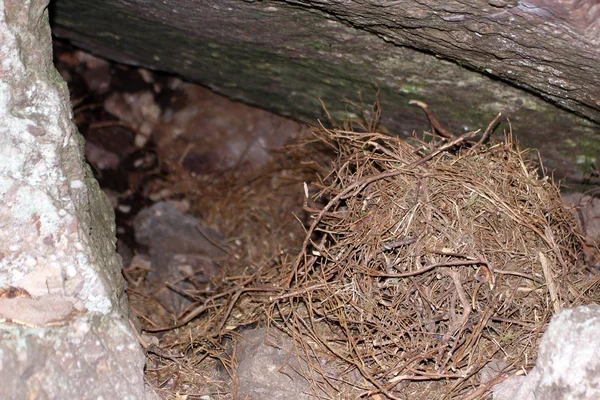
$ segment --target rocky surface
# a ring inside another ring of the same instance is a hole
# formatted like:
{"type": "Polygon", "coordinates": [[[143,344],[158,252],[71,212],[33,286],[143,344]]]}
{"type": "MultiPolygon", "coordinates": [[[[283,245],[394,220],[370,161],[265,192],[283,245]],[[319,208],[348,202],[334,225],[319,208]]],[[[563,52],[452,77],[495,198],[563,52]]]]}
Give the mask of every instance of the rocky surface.
{"type": "Polygon", "coordinates": [[[127,321],[120,320],[113,315],[90,314],[76,318],[61,326],[45,327],[31,327],[14,324],[4,324],[0,328],[1,351],[0,362],[0,370],[2,374],[2,398],[14,400],[27,399],[118,399],[135,400],[144,399],[144,384],[142,371],[144,364],[143,355],[127,321]]]}
{"type": "Polygon", "coordinates": [[[597,274],[600,270],[600,251],[598,247],[600,246],[600,198],[595,197],[591,194],[586,194],[575,192],[562,194],[562,200],[568,205],[575,216],[580,228],[586,239],[585,258],[586,265],[590,267],[592,273],[597,274]]]}
{"type": "MultiPolygon", "coordinates": [[[[192,217],[179,212],[165,202],[159,202],[141,211],[134,221],[136,242],[147,247],[147,252],[150,257],[148,279],[151,284],[155,286],[159,297],[165,306],[169,307],[171,311],[177,313],[181,312],[183,306],[190,303],[187,299],[171,289],[166,284],[168,283],[182,292],[186,290],[214,289],[210,283],[222,274],[215,262],[225,257],[224,245],[219,243],[224,241],[223,236],[209,228],[205,227],[198,221],[192,217]]],[[[141,262],[139,253],[134,261],[141,262]]]]}
{"type": "Polygon", "coordinates": [[[294,345],[290,338],[274,328],[269,330],[263,328],[244,331],[236,346],[235,356],[238,361],[237,376],[238,396],[248,396],[253,399],[285,400],[290,399],[312,399],[309,382],[297,372],[305,370],[306,366],[301,366],[295,354],[294,345]]]}
{"type": "Polygon", "coordinates": [[[582,231],[588,239],[597,243],[600,244],[600,198],[588,194],[576,193],[570,193],[562,195],[564,202],[574,207],[575,214],[576,214],[581,225],[582,231]]]}
{"type": "Polygon", "coordinates": [[[365,392],[350,385],[345,385],[341,382],[360,382],[365,380],[360,373],[344,364],[323,356],[317,360],[317,351],[311,354],[310,365],[307,361],[307,353],[312,351],[303,348],[288,335],[272,326],[247,329],[242,329],[237,337],[233,352],[233,357],[237,363],[236,373],[233,388],[241,398],[279,400],[295,399],[305,400],[339,398],[348,399],[360,398],[365,392]],[[330,384],[337,381],[337,386],[330,384]]]}
{"type": "MultiPolygon", "coordinates": [[[[142,1],[108,0],[88,3],[82,0],[59,0],[54,3],[55,33],[99,54],[123,62],[175,73],[204,84],[231,97],[312,123],[323,117],[321,99],[335,118],[348,116],[343,99],[373,101],[376,84],[380,90],[384,125],[403,136],[429,127],[421,111],[407,104],[414,98],[428,103],[438,119],[455,132],[484,128],[499,111],[508,117],[524,146],[541,149],[546,166],[572,183],[583,182],[591,162],[599,157],[600,90],[593,77],[598,75],[598,28],[593,17],[597,12],[590,1],[474,1],[373,1],[268,0],[258,1],[224,0],[217,4],[188,1],[149,5],[142,1]],[[573,110],[597,123],[574,116],[563,108],[573,110]],[[556,107],[541,99],[538,95],[561,106],[556,107]],[[507,81],[525,90],[501,82],[507,81]]],[[[505,122],[497,131],[509,126],[505,122]]]]}
{"type": "Polygon", "coordinates": [[[144,397],[143,373],[144,355],[131,328],[121,272],[121,262],[115,251],[114,213],[83,159],[83,141],[72,122],[72,113],[66,86],[52,65],[51,39],[46,1],[25,2],[2,0],[0,6],[0,115],[0,248],[0,365],[3,379],[2,397],[9,399],[36,398],[44,399],[87,398],[108,398],[139,399],[144,397]]]}
{"type": "Polygon", "coordinates": [[[296,122],[239,102],[234,102],[201,86],[174,80],[171,85],[175,91],[153,132],[156,145],[164,159],[180,164],[187,170],[197,174],[222,173],[229,170],[255,170],[265,165],[269,160],[269,152],[279,148],[287,143],[303,129],[302,125],[296,122]]]}
{"type": "Polygon", "coordinates": [[[598,339],[600,332],[600,305],[590,305],[565,310],[554,317],[543,337],[539,350],[536,366],[525,376],[512,377],[494,387],[494,400],[510,400],[514,399],[527,400],[541,399],[550,400],[590,400],[600,398],[600,388],[598,381],[600,374],[600,343],[598,339]]]}

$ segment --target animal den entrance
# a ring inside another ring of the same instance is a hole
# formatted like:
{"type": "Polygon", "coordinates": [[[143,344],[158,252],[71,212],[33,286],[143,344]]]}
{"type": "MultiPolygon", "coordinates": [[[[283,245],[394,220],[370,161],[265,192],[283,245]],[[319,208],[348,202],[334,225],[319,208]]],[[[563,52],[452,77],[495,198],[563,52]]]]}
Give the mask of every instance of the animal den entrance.
{"type": "Polygon", "coordinates": [[[563,307],[600,301],[585,260],[591,258],[571,213],[560,200],[559,191],[548,178],[540,178],[526,154],[518,150],[509,132],[503,142],[487,140],[497,121],[493,121],[484,133],[455,136],[443,129],[423,103],[417,103],[430,117],[433,132],[404,141],[377,131],[378,109],[351,105],[363,118],[339,126],[310,128],[217,96],[204,88],[149,71],[109,63],[60,43],[55,43],[56,65],[71,87],[76,120],[87,141],[86,156],[114,206],[118,228],[118,251],[122,254],[131,310],[141,326],[140,342],[147,351],[146,382],[162,398],[244,398],[267,399],[336,398],[474,398],[484,396],[494,384],[519,370],[528,371],[535,361],[537,345],[550,317],[563,307]]]}

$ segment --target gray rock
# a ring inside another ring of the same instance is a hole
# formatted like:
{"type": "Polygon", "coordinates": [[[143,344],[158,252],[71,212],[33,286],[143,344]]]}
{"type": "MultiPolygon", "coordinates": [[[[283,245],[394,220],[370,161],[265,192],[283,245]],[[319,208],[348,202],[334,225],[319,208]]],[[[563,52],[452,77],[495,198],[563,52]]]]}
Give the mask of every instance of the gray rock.
{"type": "Polygon", "coordinates": [[[600,329],[600,305],[589,305],[565,310],[553,317],[551,322],[541,341],[536,365],[527,376],[512,377],[494,387],[494,400],[540,400],[590,400],[600,398],[600,329]]]}
{"type": "Polygon", "coordinates": [[[564,202],[574,207],[583,232],[587,238],[600,244],[600,198],[580,193],[575,192],[562,195],[562,198],[564,202]]]}
{"type": "Polygon", "coordinates": [[[343,382],[364,382],[364,379],[356,369],[350,367],[344,362],[333,358],[323,353],[317,358],[319,351],[315,351],[311,356],[309,367],[303,349],[299,346],[286,334],[274,327],[243,330],[240,334],[241,338],[236,342],[234,358],[237,362],[237,369],[234,371],[239,398],[258,400],[283,400],[350,399],[361,398],[364,394],[363,389],[343,382]],[[311,377],[311,382],[304,377],[311,377]]]}
{"type": "Polygon", "coordinates": [[[147,246],[156,253],[189,253],[202,254],[213,257],[221,257],[225,255],[224,251],[213,243],[223,240],[223,236],[211,229],[204,227],[194,218],[181,213],[165,202],[159,202],[141,211],[134,221],[135,239],[139,243],[147,246]]]}
{"type": "MultiPolygon", "coordinates": [[[[97,54],[123,62],[171,72],[203,84],[230,97],[311,123],[325,118],[320,99],[334,118],[352,117],[342,99],[374,101],[374,84],[379,86],[383,125],[404,136],[430,128],[422,111],[408,104],[411,99],[426,101],[439,121],[456,133],[484,128],[499,111],[508,117],[523,146],[541,149],[545,166],[559,177],[568,176],[570,184],[581,181],[592,160],[600,158],[600,143],[597,139],[600,119],[600,82],[592,78],[600,74],[600,19],[595,0],[565,1],[530,0],[526,1],[488,1],[334,0],[265,0],[252,2],[221,0],[217,3],[188,0],[149,3],[144,0],[108,0],[97,2],[81,0],[56,0],[54,4],[55,34],[65,37],[97,54]],[[565,108],[584,115],[595,123],[568,113],[565,108]],[[560,104],[562,108],[551,105],[543,99],[560,104]]],[[[496,131],[499,135],[509,126],[504,122],[496,131]]]]}
{"type": "Polygon", "coordinates": [[[271,400],[306,399],[314,399],[315,397],[309,395],[310,386],[306,379],[299,374],[300,364],[293,350],[293,344],[290,338],[274,328],[268,330],[262,328],[245,331],[237,344],[235,356],[238,362],[237,375],[238,395],[244,398],[259,400],[267,399],[271,400]]]}
{"type": "Polygon", "coordinates": [[[130,326],[120,260],[115,250],[114,214],[110,205],[83,159],[83,140],[73,123],[67,86],[52,65],[52,49],[47,7],[48,1],[36,0],[21,2],[0,0],[0,163],[0,293],[0,365],[3,399],[144,399],[143,373],[144,355],[130,326]]]}
{"type": "Polygon", "coordinates": [[[79,318],[64,326],[46,329],[4,324],[0,325],[0,339],[2,343],[0,351],[0,373],[2,377],[2,398],[6,400],[35,399],[54,399],[58,400],[71,399],[122,399],[131,400],[144,399],[144,384],[142,371],[145,363],[143,355],[127,321],[122,320],[118,315],[96,315],[79,318]]]}
{"type": "Polygon", "coordinates": [[[136,242],[147,246],[151,257],[150,270],[148,274],[148,279],[158,290],[157,294],[163,305],[167,306],[171,312],[178,313],[191,301],[165,286],[166,281],[184,291],[196,289],[206,290],[213,279],[217,277],[219,270],[213,260],[225,257],[225,252],[216,244],[223,241],[223,236],[215,231],[203,226],[199,221],[192,217],[181,213],[165,202],[159,202],[141,211],[137,216],[134,222],[136,242]]]}

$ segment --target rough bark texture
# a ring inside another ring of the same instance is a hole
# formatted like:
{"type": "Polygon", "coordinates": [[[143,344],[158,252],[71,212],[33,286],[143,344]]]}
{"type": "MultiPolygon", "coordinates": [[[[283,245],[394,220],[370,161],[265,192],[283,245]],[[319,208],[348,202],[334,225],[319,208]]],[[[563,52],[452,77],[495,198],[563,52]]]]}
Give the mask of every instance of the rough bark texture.
{"type": "Polygon", "coordinates": [[[335,117],[346,116],[342,98],[356,100],[360,93],[366,103],[373,99],[373,82],[380,88],[385,125],[403,135],[429,127],[421,111],[407,105],[409,99],[425,100],[440,120],[456,132],[484,127],[499,111],[509,116],[524,145],[541,149],[547,166],[574,182],[581,179],[582,167],[600,156],[598,125],[591,121],[600,121],[599,83],[594,78],[600,74],[597,45],[598,23],[586,16],[598,13],[597,9],[582,1],[548,1],[544,6],[535,1],[436,1],[328,0],[284,1],[280,0],[246,1],[241,0],[158,2],[111,0],[88,2],[81,0],[57,0],[54,5],[55,32],[96,53],[119,61],[176,73],[234,98],[309,122],[321,116],[321,98],[335,117]],[[542,100],[539,95],[590,119],[579,118],[542,100]],[[576,13],[587,7],[588,13],[581,17],[576,13]],[[504,84],[498,77],[515,85],[504,84]]]}

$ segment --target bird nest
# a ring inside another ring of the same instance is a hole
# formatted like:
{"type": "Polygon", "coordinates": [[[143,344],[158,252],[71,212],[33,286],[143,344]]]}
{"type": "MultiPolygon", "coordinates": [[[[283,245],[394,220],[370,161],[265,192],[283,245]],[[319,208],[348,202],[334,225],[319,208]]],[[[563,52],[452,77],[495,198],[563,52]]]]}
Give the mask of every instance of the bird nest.
{"type": "Polygon", "coordinates": [[[474,132],[456,137],[405,140],[371,131],[373,127],[363,126],[356,130],[345,127],[316,129],[316,134],[339,154],[330,173],[318,184],[320,192],[310,200],[321,200],[322,207],[305,207],[313,216],[300,255],[277,272],[285,290],[270,300],[270,322],[289,331],[300,344],[318,392],[350,384],[366,395],[395,397],[399,389],[416,381],[441,380],[452,383],[444,389],[449,396],[474,390],[479,396],[510,373],[531,368],[541,336],[551,316],[565,307],[592,301],[581,283],[582,273],[576,266],[582,258],[582,243],[574,218],[561,201],[559,190],[549,178],[541,176],[507,133],[503,142],[483,144],[469,141],[474,132]],[[314,358],[321,350],[343,362],[344,368],[332,378],[314,358]],[[484,383],[476,374],[491,360],[499,360],[506,367],[484,383]]]}

